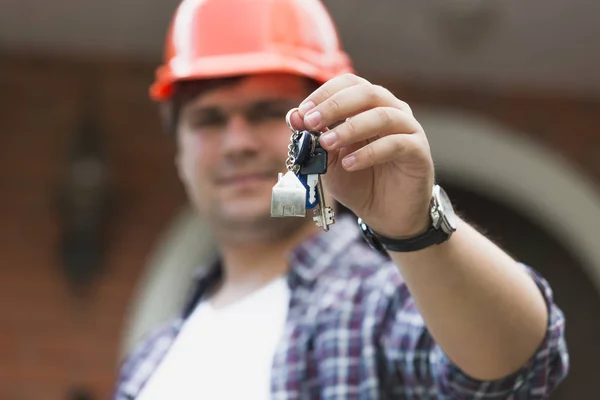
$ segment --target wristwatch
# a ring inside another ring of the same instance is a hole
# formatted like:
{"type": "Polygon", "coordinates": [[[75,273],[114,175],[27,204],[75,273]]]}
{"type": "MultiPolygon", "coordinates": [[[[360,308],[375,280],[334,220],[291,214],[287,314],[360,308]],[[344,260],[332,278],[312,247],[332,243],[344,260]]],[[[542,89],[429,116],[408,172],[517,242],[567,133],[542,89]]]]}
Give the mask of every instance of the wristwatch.
{"type": "Polygon", "coordinates": [[[372,248],[382,253],[386,253],[386,251],[401,252],[410,252],[420,250],[428,247],[434,244],[440,244],[448,240],[457,227],[457,219],[449,197],[446,193],[437,183],[433,188],[429,211],[432,223],[429,229],[423,233],[409,238],[397,239],[390,238],[379,235],[372,230],[361,218],[358,218],[358,224],[363,237],[372,248]]]}

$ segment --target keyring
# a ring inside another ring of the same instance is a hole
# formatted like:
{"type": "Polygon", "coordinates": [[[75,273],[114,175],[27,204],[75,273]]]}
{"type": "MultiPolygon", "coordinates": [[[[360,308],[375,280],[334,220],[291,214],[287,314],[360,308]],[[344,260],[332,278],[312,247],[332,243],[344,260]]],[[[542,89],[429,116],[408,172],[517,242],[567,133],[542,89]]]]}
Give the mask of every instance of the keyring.
{"type": "Polygon", "coordinates": [[[288,126],[292,132],[296,132],[296,130],[292,127],[290,119],[291,119],[291,115],[296,111],[300,111],[299,110],[298,108],[294,108],[290,110],[287,112],[285,119],[288,126]]]}

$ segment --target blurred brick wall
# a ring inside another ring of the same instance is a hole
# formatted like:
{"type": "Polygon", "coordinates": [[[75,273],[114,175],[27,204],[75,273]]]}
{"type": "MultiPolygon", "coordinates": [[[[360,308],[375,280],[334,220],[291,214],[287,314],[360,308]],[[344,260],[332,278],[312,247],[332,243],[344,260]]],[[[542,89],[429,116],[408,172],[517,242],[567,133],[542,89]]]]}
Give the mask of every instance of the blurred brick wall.
{"type": "MultiPolygon", "coordinates": [[[[174,171],[172,143],[161,131],[155,108],[146,98],[147,86],[152,76],[152,66],[114,61],[77,62],[60,58],[10,56],[4,55],[0,62],[0,399],[66,400],[69,388],[79,384],[91,387],[96,399],[106,399],[112,389],[124,315],[137,279],[159,234],[185,200],[174,171]],[[67,156],[68,139],[76,124],[84,80],[94,81],[97,92],[97,119],[105,133],[111,157],[117,202],[110,228],[111,240],[106,271],[86,299],[78,299],[69,293],[58,263],[57,246],[60,228],[54,201],[67,156]]],[[[443,105],[474,110],[498,119],[538,139],[571,159],[600,183],[600,136],[596,133],[600,122],[600,100],[565,99],[560,96],[522,93],[495,95],[450,89],[439,89],[393,84],[394,92],[409,102],[443,105]]]]}
{"type": "Polygon", "coordinates": [[[185,199],[174,172],[171,140],[161,134],[155,107],[145,98],[151,71],[146,67],[120,63],[75,63],[46,58],[0,57],[0,195],[0,400],[22,399],[49,400],[67,399],[68,388],[76,384],[90,385],[98,399],[107,399],[114,380],[117,348],[124,314],[138,275],[159,234],[185,199]],[[69,292],[58,262],[57,244],[60,226],[55,204],[58,187],[65,170],[69,138],[77,122],[79,104],[83,95],[82,79],[92,79],[97,89],[97,119],[105,133],[111,159],[117,200],[110,229],[111,240],[106,271],[86,300],[74,298],[69,292]]]}

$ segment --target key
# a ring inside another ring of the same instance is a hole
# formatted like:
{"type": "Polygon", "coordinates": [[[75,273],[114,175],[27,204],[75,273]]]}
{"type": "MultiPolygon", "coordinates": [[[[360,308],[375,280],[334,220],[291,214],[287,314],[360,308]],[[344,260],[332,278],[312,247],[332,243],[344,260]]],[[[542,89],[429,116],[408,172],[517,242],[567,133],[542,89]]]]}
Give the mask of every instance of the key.
{"type": "Polygon", "coordinates": [[[295,160],[295,165],[300,165],[304,164],[311,154],[313,153],[315,145],[315,133],[306,130],[301,132],[300,138],[295,142],[295,146],[296,150],[294,154],[295,160]]]}
{"type": "Polygon", "coordinates": [[[313,150],[303,163],[297,163],[300,165],[299,174],[306,177],[306,185],[308,188],[308,195],[307,208],[314,203],[313,200],[318,201],[318,205],[314,209],[314,215],[313,219],[317,225],[327,231],[331,225],[335,222],[335,216],[333,210],[327,206],[325,200],[321,182],[321,175],[327,172],[327,152],[322,148],[318,142],[319,133],[309,132],[314,146],[313,150]],[[316,196],[312,196],[316,190],[316,196]]]}
{"type": "Polygon", "coordinates": [[[314,131],[298,131],[293,128],[290,121],[291,115],[296,109],[291,109],[286,116],[286,122],[292,132],[288,149],[288,157],[285,162],[288,172],[284,175],[279,173],[278,181],[272,190],[271,213],[272,217],[305,216],[306,209],[313,209],[313,221],[327,232],[330,225],[335,222],[335,216],[333,210],[326,205],[321,180],[321,175],[327,172],[327,152],[320,145],[318,139],[321,133],[314,131]]]}
{"type": "Polygon", "coordinates": [[[325,150],[317,144],[314,151],[303,164],[300,165],[299,173],[304,175],[317,174],[321,175],[327,173],[327,163],[328,159],[326,150],[325,150]]]}
{"type": "Polygon", "coordinates": [[[295,165],[299,167],[298,174],[299,178],[307,189],[308,194],[306,206],[307,209],[312,209],[317,206],[317,203],[320,199],[317,192],[317,186],[319,174],[325,173],[327,168],[327,152],[318,145],[318,139],[319,133],[311,131],[303,131],[300,137],[296,142],[296,150],[295,165]]]}
{"type": "Polygon", "coordinates": [[[305,217],[306,213],[306,201],[307,191],[304,185],[292,171],[288,171],[285,175],[278,173],[278,181],[274,186],[272,190],[271,213],[271,217],[305,217]]]}
{"type": "MultiPolygon", "coordinates": [[[[306,204],[305,208],[308,210],[313,209],[318,206],[319,202],[318,194],[316,188],[316,180],[313,182],[315,183],[311,182],[311,185],[314,185],[315,201],[311,202],[311,189],[308,182],[308,176],[297,173],[296,175],[305,188],[307,196],[305,200],[306,204]]],[[[310,180],[313,181],[318,175],[314,175],[316,176],[310,180]]]]}
{"type": "Polygon", "coordinates": [[[317,201],[317,187],[319,178],[319,174],[311,174],[307,175],[307,185],[309,189],[308,198],[308,202],[310,205],[314,205],[317,201]]]}
{"type": "Polygon", "coordinates": [[[314,215],[313,220],[317,226],[327,231],[329,230],[329,225],[335,224],[335,215],[333,210],[329,207],[327,207],[324,196],[322,187],[321,178],[318,174],[317,192],[319,199],[319,203],[318,207],[314,211],[314,215]]]}

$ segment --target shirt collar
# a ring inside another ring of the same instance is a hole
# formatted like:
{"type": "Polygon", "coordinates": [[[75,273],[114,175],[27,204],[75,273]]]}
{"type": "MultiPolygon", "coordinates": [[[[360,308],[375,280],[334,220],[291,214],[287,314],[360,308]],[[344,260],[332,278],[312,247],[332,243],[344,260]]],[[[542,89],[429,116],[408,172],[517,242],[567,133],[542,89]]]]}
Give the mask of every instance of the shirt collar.
{"type": "Polygon", "coordinates": [[[290,271],[289,282],[293,288],[297,277],[303,283],[309,284],[315,281],[333,262],[339,255],[344,253],[348,246],[358,238],[360,234],[355,221],[351,216],[348,215],[338,216],[336,223],[331,225],[328,232],[323,231],[317,234],[312,236],[300,244],[295,250],[291,252],[289,258],[290,271]]]}

